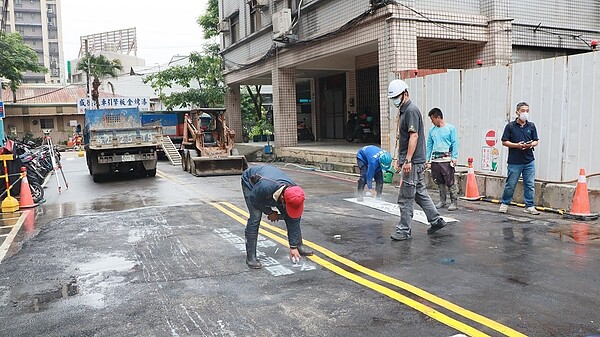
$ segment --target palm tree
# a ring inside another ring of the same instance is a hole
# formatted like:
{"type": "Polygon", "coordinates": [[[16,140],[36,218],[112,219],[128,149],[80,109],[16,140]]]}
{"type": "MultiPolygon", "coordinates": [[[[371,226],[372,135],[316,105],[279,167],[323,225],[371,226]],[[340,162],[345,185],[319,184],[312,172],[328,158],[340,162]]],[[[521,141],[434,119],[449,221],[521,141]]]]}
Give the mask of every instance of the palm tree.
{"type": "Polygon", "coordinates": [[[99,108],[99,88],[101,84],[100,78],[109,77],[114,78],[118,76],[118,71],[121,71],[123,68],[119,59],[109,60],[105,55],[94,55],[90,54],[82,57],[77,66],[78,70],[88,73],[93,77],[92,88],[92,100],[96,103],[96,107],[99,108]]]}

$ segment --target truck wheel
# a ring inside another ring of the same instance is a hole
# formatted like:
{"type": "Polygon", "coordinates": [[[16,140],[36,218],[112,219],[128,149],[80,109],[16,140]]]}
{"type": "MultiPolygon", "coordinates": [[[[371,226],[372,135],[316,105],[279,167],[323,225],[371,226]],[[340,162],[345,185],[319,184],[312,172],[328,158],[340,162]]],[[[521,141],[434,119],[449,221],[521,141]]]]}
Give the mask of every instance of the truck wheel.
{"type": "Polygon", "coordinates": [[[146,175],[149,177],[155,177],[157,172],[156,167],[155,169],[147,170],[146,171],[146,175]]]}
{"type": "Polygon", "coordinates": [[[103,177],[102,176],[101,174],[93,174],[92,177],[93,177],[93,181],[96,183],[97,183],[101,182],[103,177]]]}

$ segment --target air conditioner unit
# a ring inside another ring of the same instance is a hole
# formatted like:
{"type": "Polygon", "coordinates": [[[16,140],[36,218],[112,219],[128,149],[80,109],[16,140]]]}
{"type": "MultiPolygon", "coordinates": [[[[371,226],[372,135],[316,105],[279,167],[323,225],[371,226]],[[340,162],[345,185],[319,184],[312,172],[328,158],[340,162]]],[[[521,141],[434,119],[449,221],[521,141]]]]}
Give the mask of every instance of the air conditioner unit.
{"type": "Polygon", "coordinates": [[[219,23],[219,32],[229,32],[230,30],[230,22],[228,20],[224,20],[219,23]]]}
{"type": "Polygon", "coordinates": [[[291,9],[285,8],[273,14],[272,18],[273,32],[273,38],[276,39],[284,36],[288,33],[291,28],[292,24],[291,15],[291,9]]]}

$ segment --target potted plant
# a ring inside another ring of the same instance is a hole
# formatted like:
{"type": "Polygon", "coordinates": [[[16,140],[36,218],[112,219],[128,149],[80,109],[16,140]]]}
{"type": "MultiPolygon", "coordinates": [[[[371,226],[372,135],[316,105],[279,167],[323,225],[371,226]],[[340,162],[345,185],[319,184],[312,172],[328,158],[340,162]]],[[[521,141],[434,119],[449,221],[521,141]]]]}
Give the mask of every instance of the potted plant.
{"type": "Polygon", "coordinates": [[[249,137],[252,138],[253,142],[259,142],[261,138],[262,133],[262,129],[260,125],[259,124],[255,124],[257,125],[252,126],[249,133],[249,137]]]}

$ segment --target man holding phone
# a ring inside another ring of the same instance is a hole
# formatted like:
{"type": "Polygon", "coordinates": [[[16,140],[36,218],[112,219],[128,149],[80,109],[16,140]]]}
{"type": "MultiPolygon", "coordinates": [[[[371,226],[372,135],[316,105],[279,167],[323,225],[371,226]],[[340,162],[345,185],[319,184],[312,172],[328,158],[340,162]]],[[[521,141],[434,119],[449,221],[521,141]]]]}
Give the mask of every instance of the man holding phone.
{"type": "Polygon", "coordinates": [[[533,122],[529,122],[529,105],[525,102],[519,102],[516,107],[517,119],[506,124],[502,137],[502,144],[509,148],[508,163],[508,173],[499,211],[501,213],[506,213],[509,205],[513,197],[515,188],[521,175],[523,179],[524,195],[526,208],[524,212],[535,215],[541,214],[534,206],[535,184],[535,173],[534,147],[538,145],[538,137],[537,130],[533,122]]]}

